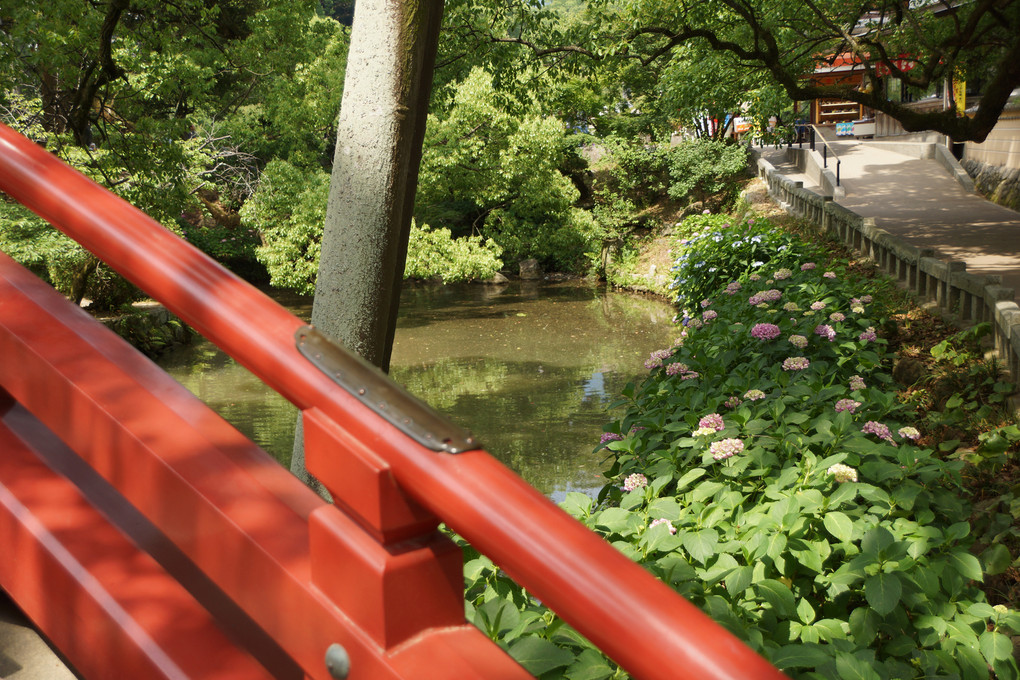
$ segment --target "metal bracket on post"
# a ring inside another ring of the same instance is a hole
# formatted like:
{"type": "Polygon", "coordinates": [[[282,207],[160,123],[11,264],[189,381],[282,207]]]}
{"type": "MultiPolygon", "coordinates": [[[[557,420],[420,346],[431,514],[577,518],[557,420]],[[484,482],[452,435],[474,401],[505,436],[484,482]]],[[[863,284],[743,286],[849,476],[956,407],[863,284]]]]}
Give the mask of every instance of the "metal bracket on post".
{"type": "Polygon", "coordinates": [[[298,329],[295,335],[297,348],[301,354],[339,385],[402,432],[423,446],[436,451],[454,454],[482,447],[472,434],[458,426],[404,389],[376,367],[357,355],[333,343],[314,327],[305,326],[298,329]]]}

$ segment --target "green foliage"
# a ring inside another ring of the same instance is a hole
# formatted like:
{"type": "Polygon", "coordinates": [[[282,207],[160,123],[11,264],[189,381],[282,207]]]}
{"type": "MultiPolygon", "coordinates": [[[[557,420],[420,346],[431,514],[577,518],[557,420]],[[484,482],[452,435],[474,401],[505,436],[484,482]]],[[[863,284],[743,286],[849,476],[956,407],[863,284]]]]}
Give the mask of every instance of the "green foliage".
{"type": "MultiPolygon", "coordinates": [[[[171,229],[178,230],[187,214],[193,241],[217,257],[251,260],[253,234],[237,230],[237,210],[256,188],[260,167],[276,156],[303,167],[327,166],[346,58],[347,31],[333,20],[314,16],[317,4],[310,1],[213,3],[191,0],[169,4],[143,1],[124,8],[115,3],[83,4],[70,0],[47,3],[22,3],[4,10],[0,48],[0,118],[171,229]]],[[[54,284],[73,295],[94,295],[102,306],[117,307],[124,285],[80,251],[55,245],[40,231],[33,237],[22,229],[17,240],[49,271],[54,284]]]]}
{"type": "Polygon", "coordinates": [[[673,268],[675,275],[671,288],[675,291],[675,302],[679,309],[691,311],[696,309],[698,302],[730,281],[735,281],[743,275],[759,271],[767,264],[775,269],[792,264],[804,257],[811,257],[817,254],[814,248],[778,229],[767,220],[750,218],[733,224],[734,219],[724,214],[702,214],[688,217],[679,225],[674,253],[676,257],[673,268]]]}
{"type": "Polygon", "coordinates": [[[724,198],[722,204],[728,204],[735,193],[735,179],[747,172],[747,151],[744,147],[715,140],[691,140],[671,147],[668,154],[668,165],[670,181],[668,192],[671,198],[678,201],[688,202],[693,198],[704,203],[708,197],[721,192],[727,192],[731,195],[724,198]]]}
{"type": "Polygon", "coordinates": [[[267,165],[262,174],[258,191],[244,206],[241,212],[243,221],[262,234],[263,244],[256,248],[256,256],[269,272],[272,285],[291,289],[304,294],[314,293],[329,186],[329,174],[317,169],[304,170],[282,160],[274,160],[267,165]]]}
{"type": "MultiPolygon", "coordinates": [[[[1020,625],[1020,615],[1003,606],[988,604],[977,583],[1010,563],[1000,546],[975,556],[970,507],[959,492],[961,464],[914,443],[918,431],[901,426],[910,412],[897,402],[891,378],[884,369],[884,342],[873,334],[882,321],[871,313],[869,291],[838,267],[824,273],[810,262],[784,270],[774,258],[769,265],[713,292],[673,347],[651,354],[649,379],[624,391],[623,415],[608,426],[603,446],[613,462],[597,502],[581,494],[568,494],[563,507],[706,612],[793,678],[958,678],[1017,677],[1010,636],[1020,625]]],[[[504,583],[489,596],[489,608],[511,606],[532,625],[547,620],[521,592],[504,583]]],[[[465,573],[471,589],[492,578],[484,568],[465,573]]],[[[557,644],[581,663],[581,643],[557,644]]],[[[543,646],[545,663],[573,668],[543,646]]],[[[549,638],[551,634],[525,627],[523,634],[549,638]]]]}
{"type": "Polygon", "coordinates": [[[569,149],[564,124],[555,118],[540,115],[531,108],[517,116],[502,103],[489,75],[476,68],[458,87],[450,111],[430,117],[424,146],[415,211],[417,221],[450,229],[455,236],[480,233],[499,245],[508,264],[531,256],[556,269],[576,269],[590,248],[590,219],[574,206],[579,192],[559,168],[566,163],[569,149]]]}
{"type": "Polygon", "coordinates": [[[503,266],[500,259],[501,249],[491,240],[482,241],[481,237],[476,236],[453,239],[448,229],[441,228],[433,230],[427,225],[420,227],[412,222],[408,247],[408,255],[404,274],[405,278],[425,280],[440,280],[444,283],[490,279],[503,266]]]}

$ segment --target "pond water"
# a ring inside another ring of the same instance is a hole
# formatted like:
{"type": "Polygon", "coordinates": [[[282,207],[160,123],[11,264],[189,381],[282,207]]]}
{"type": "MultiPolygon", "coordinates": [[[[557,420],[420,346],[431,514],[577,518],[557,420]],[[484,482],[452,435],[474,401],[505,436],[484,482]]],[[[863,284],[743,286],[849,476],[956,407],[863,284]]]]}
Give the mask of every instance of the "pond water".
{"type": "MultiPolygon", "coordinates": [[[[573,282],[555,284],[518,282],[503,285],[409,286],[403,292],[391,363],[391,377],[474,434],[486,449],[544,493],[560,499],[569,490],[592,491],[601,486],[602,455],[593,453],[608,417],[607,409],[627,383],[647,373],[642,363],[652,350],[668,346],[676,334],[670,322],[674,311],[661,300],[612,292],[573,282]]],[[[164,356],[158,361],[170,374],[284,464],[288,464],[297,410],[209,343],[200,339],[164,356]]],[[[273,292],[276,299],[304,319],[310,318],[311,299],[273,292]]]]}

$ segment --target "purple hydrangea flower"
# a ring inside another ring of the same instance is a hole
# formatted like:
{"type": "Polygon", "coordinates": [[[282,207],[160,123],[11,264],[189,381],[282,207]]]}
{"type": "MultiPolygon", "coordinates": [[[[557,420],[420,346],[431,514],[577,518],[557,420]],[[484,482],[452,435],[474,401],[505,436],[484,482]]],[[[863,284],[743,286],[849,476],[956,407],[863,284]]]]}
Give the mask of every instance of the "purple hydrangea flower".
{"type": "Polygon", "coordinates": [[[803,271],[807,271],[812,270],[816,268],[816,264],[812,262],[807,262],[803,264],[802,264],[800,268],[803,271]]]}
{"type": "Polygon", "coordinates": [[[896,444],[893,440],[891,432],[888,426],[882,423],[875,421],[867,421],[862,428],[862,432],[866,434],[873,434],[877,436],[881,439],[889,442],[896,446],[896,444]]]}
{"type": "Polygon", "coordinates": [[[868,327],[866,331],[862,332],[858,337],[858,340],[862,342],[876,341],[878,338],[874,327],[868,327]]]}
{"type": "Polygon", "coordinates": [[[862,390],[866,388],[865,381],[859,375],[855,375],[850,377],[849,382],[849,388],[853,391],[862,390]]]}
{"type": "Polygon", "coordinates": [[[861,406],[861,402],[856,401],[852,399],[845,398],[837,401],[835,405],[835,411],[838,412],[847,411],[852,414],[857,407],[861,406]]]}
{"type": "Polygon", "coordinates": [[[815,328],[814,333],[829,340],[831,343],[835,338],[836,334],[834,329],[831,326],[822,324],[824,325],[819,325],[815,328]]]}
{"type": "Polygon", "coordinates": [[[612,441],[619,441],[624,438],[619,434],[611,432],[606,432],[601,435],[600,444],[606,444],[612,441]]]}
{"type": "Polygon", "coordinates": [[[765,341],[774,339],[780,335],[780,330],[777,325],[769,323],[759,323],[754,326],[751,331],[751,336],[754,338],[765,341]]]}

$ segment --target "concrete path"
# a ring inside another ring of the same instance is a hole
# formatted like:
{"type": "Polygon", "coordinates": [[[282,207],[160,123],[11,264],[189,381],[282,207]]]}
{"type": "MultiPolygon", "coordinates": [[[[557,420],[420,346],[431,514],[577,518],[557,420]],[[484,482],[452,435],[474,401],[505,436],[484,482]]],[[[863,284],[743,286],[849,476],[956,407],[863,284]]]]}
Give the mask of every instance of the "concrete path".
{"type": "Polygon", "coordinates": [[[32,627],[30,623],[4,592],[0,590],[0,677],[4,680],[76,680],[75,676],[32,627]]]}
{"type": "MultiPolygon", "coordinates": [[[[883,147],[883,142],[830,141],[841,162],[841,183],[847,194],[839,203],[865,217],[874,217],[877,226],[916,246],[935,249],[941,257],[965,261],[969,272],[977,274],[994,274],[1002,277],[1002,285],[1013,288],[1020,295],[1020,213],[997,205],[963,189],[943,166],[933,159],[919,159],[883,147]]],[[[765,150],[764,158],[781,160],[783,169],[794,169],[775,150],[765,150]]],[[[794,179],[803,180],[798,174],[794,179]]]]}

